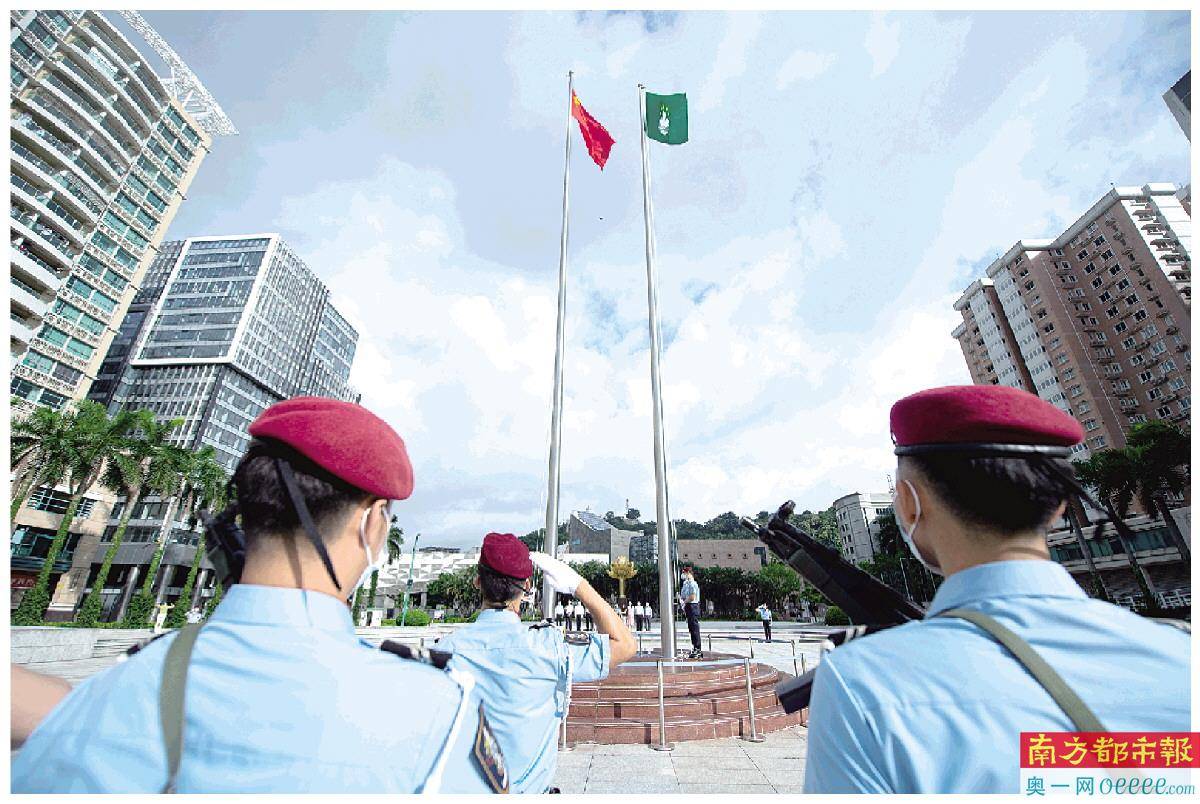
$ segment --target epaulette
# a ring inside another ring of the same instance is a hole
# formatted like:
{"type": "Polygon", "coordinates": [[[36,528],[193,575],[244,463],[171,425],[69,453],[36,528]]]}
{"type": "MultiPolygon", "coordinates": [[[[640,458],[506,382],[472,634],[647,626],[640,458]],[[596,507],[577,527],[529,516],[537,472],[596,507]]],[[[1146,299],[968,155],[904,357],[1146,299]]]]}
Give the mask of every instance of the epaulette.
{"type": "Polygon", "coordinates": [[[123,661],[127,658],[134,655],[141,650],[153,642],[173,632],[168,631],[143,640],[130,647],[117,661],[123,661]]]}
{"type": "Polygon", "coordinates": [[[548,627],[554,627],[555,623],[551,619],[546,619],[528,626],[532,630],[542,629],[548,627]]]}
{"type": "Polygon", "coordinates": [[[391,640],[385,640],[379,646],[380,650],[388,652],[407,660],[418,661],[430,665],[439,670],[445,670],[452,655],[451,651],[427,650],[423,648],[416,648],[391,640]]]}
{"type": "Polygon", "coordinates": [[[578,631],[564,632],[564,642],[573,645],[586,645],[591,642],[591,638],[588,632],[578,631]]]}

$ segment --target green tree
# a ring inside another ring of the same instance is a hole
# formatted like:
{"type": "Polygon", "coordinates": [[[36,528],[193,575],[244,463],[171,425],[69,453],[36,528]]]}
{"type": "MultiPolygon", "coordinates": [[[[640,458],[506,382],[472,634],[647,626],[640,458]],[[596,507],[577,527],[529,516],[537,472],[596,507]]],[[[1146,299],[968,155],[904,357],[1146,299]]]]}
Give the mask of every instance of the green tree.
{"type": "Polygon", "coordinates": [[[50,602],[49,580],[55,562],[66,541],[77,510],[85,494],[95,485],[108,460],[122,449],[129,431],[136,425],[137,417],[125,410],[111,418],[103,406],[95,402],[83,400],[76,403],[69,417],[68,431],[61,444],[64,454],[60,464],[65,470],[63,478],[45,477],[46,481],[65,482],[70,498],[68,505],[34,585],[26,594],[12,618],[13,625],[39,625],[50,602]]]}
{"type": "Polygon", "coordinates": [[[803,579],[788,565],[779,561],[772,561],[760,570],[754,578],[755,597],[761,602],[765,602],[773,609],[783,609],[790,598],[800,593],[804,585],[803,579]]]}
{"type": "Polygon", "coordinates": [[[1167,496],[1180,496],[1188,487],[1190,471],[1190,437],[1185,431],[1165,421],[1150,421],[1133,426],[1124,451],[1131,457],[1135,494],[1140,504],[1145,510],[1158,516],[1167,528],[1177,549],[1185,562],[1190,562],[1190,550],[1177,524],[1170,513],[1167,496]]]}
{"type": "Polygon", "coordinates": [[[13,415],[11,422],[10,436],[12,483],[12,495],[10,511],[10,525],[14,524],[19,510],[35,488],[41,485],[57,485],[68,473],[67,457],[72,440],[76,437],[75,428],[78,422],[78,411],[61,411],[39,406],[27,416],[13,415]]]}
{"type": "Polygon", "coordinates": [[[427,588],[427,599],[432,603],[439,603],[457,611],[462,611],[475,608],[479,601],[479,591],[473,586],[477,568],[472,565],[441,574],[430,582],[427,588]]]}
{"type": "Polygon", "coordinates": [[[104,486],[122,494],[125,500],[119,521],[98,573],[76,619],[77,623],[84,627],[94,627],[98,624],[101,611],[101,592],[105,585],[115,556],[121,544],[132,514],[146,492],[168,488],[177,469],[172,460],[165,460],[170,432],[182,423],[182,418],[159,424],[150,411],[141,410],[133,412],[138,421],[120,449],[108,461],[101,481],[104,486]]]}
{"type": "MultiPolygon", "coordinates": [[[[1095,453],[1085,460],[1074,462],[1077,477],[1081,483],[1092,488],[1112,519],[1124,519],[1127,515],[1137,487],[1137,473],[1130,455],[1126,450],[1103,450],[1095,453]]],[[[1134,547],[1114,524],[1114,529],[1124,552],[1132,574],[1137,582],[1147,613],[1158,613],[1160,609],[1152,584],[1136,556],[1134,547]]]]}
{"type": "Polygon", "coordinates": [[[161,497],[170,497],[156,543],[156,547],[139,593],[130,601],[125,620],[127,627],[139,628],[148,627],[155,600],[154,583],[179,511],[186,511],[188,528],[194,528],[198,513],[202,508],[223,506],[228,480],[223,467],[217,461],[213,447],[206,445],[195,453],[171,444],[163,450],[162,461],[177,470],[177,475],[164,480],[165,486],[159,490],[161,497]]]}
{"type": "Polygon", "coordinates": [[[626,519],[635,522],[639,520],[641,516],[641,512],[635,508],[629,508],[626,513],[626,519]]]}
{"type": "Polygon", "coordinates": [[[191,567],[180,595],[173,608],[169,611],[165,624],[167,628],[180,628],[187,622],[186,615],[191,608],[194,586],[204,552],[205,537],[202,533],[199,538],[191,567]]]}

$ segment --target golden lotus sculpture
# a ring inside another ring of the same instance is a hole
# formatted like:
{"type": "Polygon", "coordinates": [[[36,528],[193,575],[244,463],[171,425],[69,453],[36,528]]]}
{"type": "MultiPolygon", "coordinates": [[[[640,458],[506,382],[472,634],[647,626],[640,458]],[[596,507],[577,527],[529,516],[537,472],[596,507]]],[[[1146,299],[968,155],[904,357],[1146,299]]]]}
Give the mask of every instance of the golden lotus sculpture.
{"type": "Polygon", "coordinates": [[[618,580],[619,588],[619,598],[625,598],[625,582],[637,575],[637,569],[627,557],[619,557],[611,563],[607,573],[610,577],[618,580]]]}

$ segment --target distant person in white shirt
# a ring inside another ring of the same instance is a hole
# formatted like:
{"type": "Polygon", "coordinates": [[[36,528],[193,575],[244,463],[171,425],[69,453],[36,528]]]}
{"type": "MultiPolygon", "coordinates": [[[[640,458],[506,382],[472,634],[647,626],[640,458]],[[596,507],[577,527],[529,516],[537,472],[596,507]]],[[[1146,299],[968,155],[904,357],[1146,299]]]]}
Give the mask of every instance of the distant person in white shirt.
{"type": "Polygon", "coordinates": [[[768,605],[765,602],[759,605],[756,610],[761,619],[764,631],[766,641],[771,643],[772,639],[771,628],[773,615],[768,605]]]}
{"type": "Polygon", "coordinates": [[[565,615],[564,612],[564,607],[561,601],[558,601],[554,608],[554,616],[555,622],[560,628],[565,627],[564,620],[565,615]]]}
{"type": "Polygon", "coordinates": [[[636,629],[640,631],[644,630],[643,609],[641,602],[634,603],[632,608],[635,621],[636,629]]]}

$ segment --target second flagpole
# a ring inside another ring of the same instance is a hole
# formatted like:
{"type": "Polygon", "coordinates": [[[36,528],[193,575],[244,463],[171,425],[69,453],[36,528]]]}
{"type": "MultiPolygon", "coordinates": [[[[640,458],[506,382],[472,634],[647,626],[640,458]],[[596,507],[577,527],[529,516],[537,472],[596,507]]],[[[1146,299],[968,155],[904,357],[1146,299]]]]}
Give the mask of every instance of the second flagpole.
{"type": "MultiPolygon", "coordinates": [[[[573,71],[568,71],[568,112],[565,131],[565,157],[558,285],[557,330],[554,370],[554,377],[546,518],[544,542],[544,551],[557,559],[558,533],[557,529],[560,481],[560,453],[563,388],[563,356],[565,341],[566,274],[568,239],[569,179],[573,93],[573,71]]],[[[542,614],[547,619],[553,619],[556,595],[548,580],[543,580],[542,595],[542,614]]]]}
{"type": "Polygon", "coordinates": [[[661,616],[660,643],[660,655],[666,659],[675,659],[675,614],[672,565],[671,533],[666,483],[666,456],[662,409],[660,373],[660,335],[657,312],[657,281],[655,269],[655,251],[652,227],[653,218],[650,187],[649,159],[646,134],[645,87],[639,83],[638,92],[643,182],[649,327],[654,445],[654,468],[656,488],[656,504],[660,598],[659,607],[661,616]]]}

